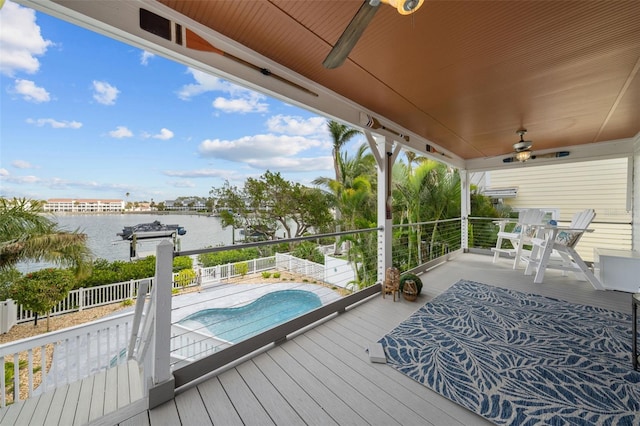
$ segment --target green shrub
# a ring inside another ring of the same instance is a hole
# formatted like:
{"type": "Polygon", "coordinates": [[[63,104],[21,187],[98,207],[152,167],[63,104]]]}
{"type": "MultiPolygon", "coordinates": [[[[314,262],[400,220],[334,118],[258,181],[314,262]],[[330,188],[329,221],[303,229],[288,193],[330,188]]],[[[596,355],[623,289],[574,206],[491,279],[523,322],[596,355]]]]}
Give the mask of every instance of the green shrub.
{"type": "MultiPolygon", "coordinates": [[[[4,365],[5,371],[5,392],[9,394],[13,393],[14,387],[14,379],[15,375],[14,366],[14,362],[6,361],[4,365]]],[[[28,360],[19,360],[18,366],[20,370],[25,370],[28,366],[28,360]]],[[[34,374],[41,371],[41,366],[34,366],[32,371],[34,374]]]]}
{"type": "Polygon", "coordinates": [[[320,251],[317,244],[310,241],[303,241],[297,245],[294,249],[291,254],[296,257],[308,260],[315,263],[324,264],[324,255],[320,251]]]}
{"type": "Polygon", "coordinates": [[[271,277],[271,274],[272,273],[264,271],[266,272],[262,272],[262,278],[267,279],[271,277]]]}
{"type": "Polygon", "coordinates": [[[22,277],[22,273],[17,269],[13,267],[8,267],[8,268],[0,270],[0,300],[5,300],[11,298],[11,293],[10,295],[12,285],[16,282],[22,277]]]}
{"type": "MultiPolygon", "coordinates": [[[[40,315],[48,314],[54,306],[66,297],[75,284],[75,280],[71,271],[67,270],[52,268],[47,268],[41,270],[26,274],[13,284],[10,290],[11,297],[18,303],[21,304],[26,308],[40,315]]],[[[47,317],[47,331],[49,331],[49,322],[47,317]]]]}
{"type": "Polygon", "coordinates": [[[258,249],[256,248],[249,248],[245,249],[228,250],[220,252],[199,254],[198,259],[203,267],[209,267],[231,263],[235,263],[252,259],[262,257],[258,249]]]}
{"type": "Polygon", "coordinates": [[[122,301],[122,305],[126,307],[127,306],[132,306],[134,302],[132,299],[126,299],[122,301]]]}
{"type": "Polygon", "coordinates": [[[173,259],[173,272],[179,272],[182,270],[188,269],[192,269],[193,267],[193,261],[191,257],[187,256],[180,256],[173,259]]]}
{"type": "Polygon", "coordinates": [[[404,282],[407,280],[412,280],[415,282],[417,289],[418,296],[421,292],[423,285],[422,281],[421,280],[417,275],[410,273],[406,273],[400,276],[400,284],[399,286],[401,294],[403,290],[404,282]]]}
{"type": "Polygon", "coordinates": [[[97,259],[93,262],[91,275],[78,281],[76,287],[90,287],[151,277],[155,275],[155,256],[149,256],[149,257],[131,262],[121,261],[116,261],[110,262],[104,259],[97,259]]]}
{"type": "Polygon", "coordinates": [[[248,263],[246,262],[235,263],[235,271],[243,277],[248,273],[249,267],[248,263]]]}
{"type": "Polygon", "coordinates": [[[274,274],[273,272],[273,277],[275,278],[279,278],[281,277],[281,273],[279,272],[275,272],[274,274]]]}
{"type": "Polygon", "coordinates": [[[192,269],[182,269],[175,278],[175,282],[180,285],[180,286],[185,287],[191,284],[196,277],[196,272],[192,269]]]}

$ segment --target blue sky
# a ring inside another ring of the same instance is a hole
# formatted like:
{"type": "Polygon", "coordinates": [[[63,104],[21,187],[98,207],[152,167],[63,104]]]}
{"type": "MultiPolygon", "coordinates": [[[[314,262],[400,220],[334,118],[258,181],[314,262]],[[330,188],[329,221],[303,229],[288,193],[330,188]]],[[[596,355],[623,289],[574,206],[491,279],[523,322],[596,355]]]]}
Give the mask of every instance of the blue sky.
{"type": "MultiPolygon", "coordinates": [[[[179,196],[208,196],[211,187],[219,187],[228,179],[232,185],[241,185],[247,177],[258,177],[267,170],[281,173],[287,179],[305,184],[320,176],[333,176],[330,136],[327,131],[325,118],[117,41],[7,1],[0,12],[0,197],[55,198],[108,198],[125,199],[128,192],[132,201],[172,199],[179,196]]],[[[357,137],[346,149],[351,149],[365,141],[357,137]]]]}

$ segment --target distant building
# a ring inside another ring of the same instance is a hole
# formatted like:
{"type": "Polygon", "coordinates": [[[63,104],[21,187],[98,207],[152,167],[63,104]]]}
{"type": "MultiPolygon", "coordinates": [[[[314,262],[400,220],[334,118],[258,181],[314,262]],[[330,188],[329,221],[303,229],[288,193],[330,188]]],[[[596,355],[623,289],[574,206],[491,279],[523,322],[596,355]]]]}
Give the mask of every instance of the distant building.
{"type": "Polygon", "coordinates": [[[109,199],[60,199],[49,199],[44,206],[44,211],[53,212],[77,212],[81,213],[96,212],[120,212],[125,210],[125,200],[109,199]]]}
{"type": "Polygon", "coordinates": [[[186,198],[179,200],[165,200],[164,202],[165,210],[174,211],[197,211],[206,210],[207,208],[205,200],[200,199],[196,198],[186,198]]]}

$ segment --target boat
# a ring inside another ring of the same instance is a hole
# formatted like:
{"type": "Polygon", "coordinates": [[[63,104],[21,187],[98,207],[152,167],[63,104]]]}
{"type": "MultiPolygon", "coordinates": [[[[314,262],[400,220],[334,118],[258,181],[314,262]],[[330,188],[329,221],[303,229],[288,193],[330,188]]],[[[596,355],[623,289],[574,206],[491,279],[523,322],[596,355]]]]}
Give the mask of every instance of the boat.
{"type": "Polygon", "coordinates": [[[134,226],[125,226],[122,231],[122,232],[115,234],[125,240],[132,240],[134,236],[138,239],[160,238],[165,237],[170,237],[175,234],[180,235],[185,235],[187,230],[183,227],[176,224],[170,224],[166,225],[157,220],[153,222],[138,224],[134,226]]]}

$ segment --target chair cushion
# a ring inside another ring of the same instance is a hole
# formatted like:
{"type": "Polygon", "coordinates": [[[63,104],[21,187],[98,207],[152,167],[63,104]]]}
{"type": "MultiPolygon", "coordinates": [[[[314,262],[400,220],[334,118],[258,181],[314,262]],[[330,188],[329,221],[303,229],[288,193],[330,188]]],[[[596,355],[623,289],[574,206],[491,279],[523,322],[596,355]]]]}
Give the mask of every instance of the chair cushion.
{"type": "Polygon", "coordinates": [[[555,241],[560,244],[567,246],[571,246],[575,241],[582,233],[582,232],[560,231],[557,235],[555,241]]]}

